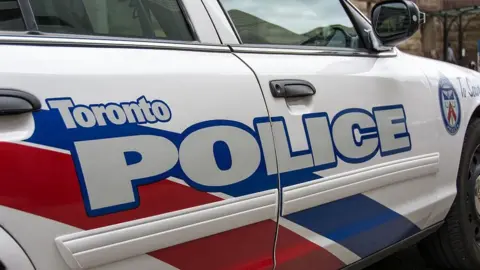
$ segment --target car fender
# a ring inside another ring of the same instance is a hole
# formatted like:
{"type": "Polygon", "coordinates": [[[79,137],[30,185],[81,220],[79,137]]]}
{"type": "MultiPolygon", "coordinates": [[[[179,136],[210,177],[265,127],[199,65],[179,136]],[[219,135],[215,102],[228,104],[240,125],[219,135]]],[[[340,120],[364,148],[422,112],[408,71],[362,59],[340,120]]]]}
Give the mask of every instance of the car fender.
{"type": "Polygon", "coordinates": [[[468,126],[472,118],[476,117],[480,117],[480,73],[460,66],[436,60],[411,55],[399,52],[399,56],[408,60],[407,62],[420,67],[430,83],[430,94],[432,99],[436,100],[435,104],[437,107],[438,116],[436,120],[435,130],[430,131],[438,138],[438,150],[440,154],[440,171],[437,178],[437,185],[432,190],[438,194],[438,200],[433,212],[431,214],[427,223],[434,224],[443,220],[446,216],[455,198],[457,190],[456,180],[462,151],[463,143],[468,126]],[[442,96],[445,91],[445,84],[454,88],[454,104],[458,104],[458,117],[455,125],[449,126],[447,118],[447,110],[441,107],[445,105],[442,96]]]}

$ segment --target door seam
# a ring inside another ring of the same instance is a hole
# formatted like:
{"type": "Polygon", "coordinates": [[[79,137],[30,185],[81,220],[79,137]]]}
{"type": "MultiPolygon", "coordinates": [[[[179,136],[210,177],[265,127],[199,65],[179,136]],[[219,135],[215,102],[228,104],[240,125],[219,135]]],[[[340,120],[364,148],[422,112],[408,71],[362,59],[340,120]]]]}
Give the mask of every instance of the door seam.
{"type": "Polygon", "coordinates": [[[273,141],[274,146],[275,162],[277,170],[278,192],[278,199],[277,197],[278,202],[276,223],[276,231],[274,240],[273,255],[273,269],[275,269],[277,261],[276,260],[276,249],[278,241],[278,237],[280,224],[280,219],[282,210],[283,202],[283,194],[281,183],[279,168],[277,154],[276,143],[274,134],[273,129],[272,119],[266,100],[265,93],[262,88],[260,81],[257,75],[251,66],[246,63],[241,57],[236,54],[230,46],[229,47],[232,51],[232,55],[239,59],[243,64],[251,70],[257,82],[262,95],[269,119],[270,129],[273,141]]]}

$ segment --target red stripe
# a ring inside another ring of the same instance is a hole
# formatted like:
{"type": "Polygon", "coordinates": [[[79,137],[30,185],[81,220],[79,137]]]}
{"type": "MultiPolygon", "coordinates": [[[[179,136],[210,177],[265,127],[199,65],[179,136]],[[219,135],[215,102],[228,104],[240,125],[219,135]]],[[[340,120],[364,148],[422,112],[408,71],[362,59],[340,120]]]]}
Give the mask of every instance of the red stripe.
{"type": "MultiPolygon", "coordinates": [[[[222,200],[218,197],[169,181],[163,181],[139,187],[140,205],[135,209],[98,217],[88,217],[85,210],[75,170],[71,156],[67,154],[10,143],[0,143],[0,204],[86,230],[179,210],[222,200]]],[[[272,221],[265,221],[259,223],[153,252],[149,254],[180,269],[271,269],[273,265],[272,260],[276,223],[272,221]]],[[[281,227],[277,247],[277,266],[284,269],[311,269],[315,264],[327,270],[340,268],[343,264],[330,253],[287,229],[281,227]]]]}
{"type": "Polygon", "coordinates": [[[135,209],[97,217],[90,217],[86,214],[73,162],[70,155],[16,144],[0,143],[0,180],[2,188],[0,190],[0,204],[37,215],[48,218],[86,230],[147,217],[205,204],[222,200],[210,194],[197,191],[186,186],[169,181],[161,181],[139,187],[140,206],[135,209]]]}
{"type": "MultiPolygon", "coordinates": [[[[169,212],[218,201],[222,199],[207,193],[199,192],[186,186],[169,181],[163,181],[139,187],[140,206],[135,209],[98,217],[88,217],[85,211],[79,185],[71,156],[67,154],[15,144],[0,143],[0,181],[1,185],[0,194],[0,204],[50,219],[86,230],[169,212]]],[[[266,221],[183,244],[154,252],[151,255],[178,268],[185,269],[259,269],[272,267],[273,244],[276,227],[275,221],[266,221]]]]}
{"type": "Polygon", "coordinates": [[[151,255],[180,269],[207,269],[211,270],[220,269],[228,269],[232,270],[243,269],[271,269],[273,265],[272,257],[276,224],[274,221],[265,221],[219,234],[203,238],[150,253],[151,255]]]}
{"type": "Polygon", "coordinates": [[[335,270],[340,269],[346,265],[336,257],[326,250],[289,230],[283,227],[279,228],[278,240],[276,250],[276,257],[277,265],[276,269],[293,269],[297,270],[310,269],[335,270]]]}

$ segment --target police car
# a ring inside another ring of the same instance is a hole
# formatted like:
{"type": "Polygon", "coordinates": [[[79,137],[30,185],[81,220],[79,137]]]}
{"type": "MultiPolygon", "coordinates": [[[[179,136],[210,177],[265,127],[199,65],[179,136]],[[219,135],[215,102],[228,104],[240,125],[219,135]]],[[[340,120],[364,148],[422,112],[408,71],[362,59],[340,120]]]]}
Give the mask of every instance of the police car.
{"type": "Polygon", "coordinates": [[[404,54],[394,46],[414,35],[426,18],[411,1],[384,1],[373,8],[370,21],[349,0],[113,0],[97,1],[75,0],[0,1],[0,266],[7,270],[130,269],[361,269],[406,246],[418,244],[424,256],[434,265],[456,269],[480,269],[480,75],[470,69],[404,54]]]}

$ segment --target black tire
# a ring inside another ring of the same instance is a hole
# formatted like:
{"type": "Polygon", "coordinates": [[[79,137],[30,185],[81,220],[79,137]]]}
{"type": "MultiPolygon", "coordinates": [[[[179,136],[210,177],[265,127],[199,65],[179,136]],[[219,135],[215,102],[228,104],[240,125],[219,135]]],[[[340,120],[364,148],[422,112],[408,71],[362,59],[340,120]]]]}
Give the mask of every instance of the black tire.
{"type": "Polygon", "coordinates": [[[439,230],[419,243],[419,246],[422,256],[433,266],[445,269],[480,270],[480,216],[477,212],[475,206],[475,181],[480,174],[480,140],[480,119],[475,119],[470,123],[465,136],[457,178],[457,194],[454,202],[445,220],[445,222],[439,230]]]}

